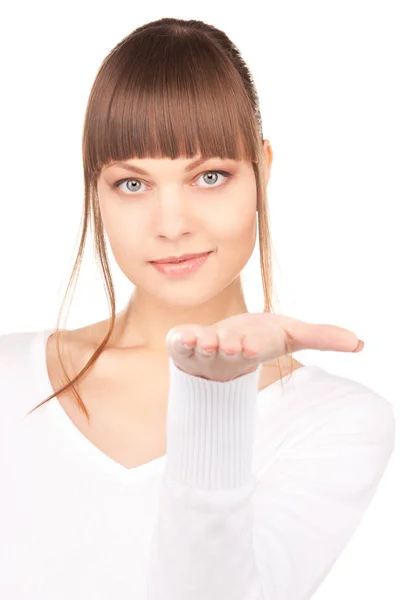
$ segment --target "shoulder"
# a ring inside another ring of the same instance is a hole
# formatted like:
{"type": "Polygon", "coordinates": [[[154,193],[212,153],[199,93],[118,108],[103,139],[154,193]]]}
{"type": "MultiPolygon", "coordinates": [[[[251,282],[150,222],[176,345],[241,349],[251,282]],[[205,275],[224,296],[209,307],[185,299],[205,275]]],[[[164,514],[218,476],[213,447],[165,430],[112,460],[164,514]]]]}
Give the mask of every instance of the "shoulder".
{"type": "Polygon", "coordinates": [[[362,382],[346,376],[333,373],[317,365],[309,365],[297,369],[290,378],[285,378],[282,386],[271,388],[271,402],[263,402],[261,407],[263,418],[262,427],[273,428],[274,435],[278,436],[283,446],[288,446],[310,440],[335,438],[348,441],[351,445],[360,442],[386,444],[391,450],[394,443],[395,431],[395,420],[393,404],[379,393],[362,382]]]}
{"type": "Polygon", "coordinates": [[[278,360],[262,363],[259,379],[259,390],[262,390],[282,378],[304,366],[304,365],[295,359],[291,360],[289,356],[286,355],[280,358],[278,364],[278,360]]]}
{"type": "MultiPolygon", "coordinates": [[[[310,415],[310,422],[314,432],[326,435],[344,434],[348,436],[351,444],[357,436],[364,437],[369,442],[381,441],[384,437],[393,443],[395,432],[395,420],[393,404],[379,393],[367,385],[355,379],[341,375],[332,373],[320,367],[312,367],[298,390],[302,390],[301,396],[306,408],[310,415]]],[[[300,396],[298,400],[301,403],[300,396]]]]}
{"type": "Polygon", "coordinates": [[[107,333],[109,326],[109,319],[89,324],[76,329],[66,330],[60,330],[61,335],[60,338],[62,344],[66,347],[67,353],[74,355],[92,355],[94,351],[98,348],[107,333]]]}

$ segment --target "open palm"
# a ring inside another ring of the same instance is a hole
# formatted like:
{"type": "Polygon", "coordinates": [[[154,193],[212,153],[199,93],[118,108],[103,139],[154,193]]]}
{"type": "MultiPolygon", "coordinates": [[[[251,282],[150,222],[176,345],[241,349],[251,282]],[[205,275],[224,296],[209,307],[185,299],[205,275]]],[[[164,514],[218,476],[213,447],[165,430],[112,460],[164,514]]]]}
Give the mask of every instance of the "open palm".
{"type": "Polygon", "coordinates": [[[260,364],[303,349],[326,350],[345,352],[356,352],[362,350],[364,345],[352,331],[335,325],[309,323],[286,316],[269,313],[241,313],[207,326],[192,324],[179,325],[171,329],[166,336],[166,345],[168,353],[177,367],[189,374],[217,381],[228,381],[255,370],[260,364]]]}

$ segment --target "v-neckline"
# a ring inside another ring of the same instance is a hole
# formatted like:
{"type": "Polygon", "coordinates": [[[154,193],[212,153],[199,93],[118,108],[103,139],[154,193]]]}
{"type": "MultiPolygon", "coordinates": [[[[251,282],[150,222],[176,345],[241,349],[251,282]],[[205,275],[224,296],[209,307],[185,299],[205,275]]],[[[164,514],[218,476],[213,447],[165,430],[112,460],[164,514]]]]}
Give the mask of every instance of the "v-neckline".
{"type": "MultiPolygon", "coordinates": [[[[43,406],[51,418],[54,424],[60,428],[62,432],[79,450],[84,452],[87,458],[93,461],[97,468],[114,476],[124,483],[133,483],[144,481],[161,473],[167,457],[167,453],[135,467],[129,468],[116,461],[91,442],[77,427],[63,408],[55,395],[51,400],[47,401],[43,406]]],[[[33,340],[32,355],[33,364],[37,367],[35,371],[37,387],[40,397],[39,402],[54,393],[48,373],[47,365],[46,348],[48,339],[57,330],[53,328],[39,331],[33,340]]],[[[266,392],[275,388],[282,381],[279,379],[258,391],[258,398],[262,398],[266,392]]],[[[292,373],[292,378],[301,371],[318,368],[314,365],[305,365],[292,373]]]]}

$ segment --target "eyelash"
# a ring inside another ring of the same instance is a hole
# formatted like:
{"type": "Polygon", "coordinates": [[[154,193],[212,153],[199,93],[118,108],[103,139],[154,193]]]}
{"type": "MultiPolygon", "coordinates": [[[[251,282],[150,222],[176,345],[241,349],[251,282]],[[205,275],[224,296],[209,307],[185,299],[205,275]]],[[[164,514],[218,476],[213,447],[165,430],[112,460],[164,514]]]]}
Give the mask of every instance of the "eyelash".
{"type": "MultiPolygon", "coordinates": [[[[207,170],[202,173],[198,176],[198,180],[202,175],[204,175],[208,173],[219,173],[228,179],[233,176],[232,175],[232,174],[226,171],[220,170],[207,170]]],[[[125,178],[118,181],[113,184],[114,188],[119,188],[119,186],[128,181],[141,181],[140,179],[132,177],[128,178],[125,178]]],[[[222,187],[222,185],[216,185],[212,186],[203,186],[208,188],[215,187],[222,187]]],[[[140,190],[137,190],[138,193],[132,194],[133,193],[125,194],[126,195],[139,195],[140,190]]]]}

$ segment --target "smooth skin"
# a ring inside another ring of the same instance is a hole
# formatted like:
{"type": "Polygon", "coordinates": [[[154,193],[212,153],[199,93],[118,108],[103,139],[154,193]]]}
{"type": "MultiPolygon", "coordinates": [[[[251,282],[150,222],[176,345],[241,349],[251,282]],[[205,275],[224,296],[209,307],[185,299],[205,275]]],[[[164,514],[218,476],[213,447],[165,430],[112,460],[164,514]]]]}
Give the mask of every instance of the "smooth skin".
{"type": "MultiPolygon", "coordinates": [[[[108,165],[102,170],[98,183],[98,196],[102,220],[115,258],[121,270],[135,288],[127,305],[118,315],[108,348],[121,350],[144,348],[166,357],[166,335],[172,327],[186,323],[210,325],[231,316],[248,312],[240,277],[253,252],[257,237],[257,193],[255,176],[250,162],[215,157],[190,169],[195,158],[135,158],[125,161],[125,166],[114,164],[108,165]],[[159,272],[148,262],[169,256],[212,251],[212,253],[197,272],[175,280],[159,272]],[[144,174],[131,168],[144,169],[144,174]],[[230,173],[229,177],[215,171],[230,173]]],[[[270,172],[272,160],[272,148],[266,139],[264,146],[267,179],[270,172]]]]}
{"type": "MultiPolygon", "coordinates": [[[[257,235],[257,198],[255,178],[251,163],[215,157],[191,168],[195,159],[138,158],[105,166],[99,178],[98,193],[101,215],[113,253],[122,271],[136,285],[128,304],[116,317],[115,328],[104,353],[106,357],[123,358],[123,353],[142,349],[165,359],[169,354],[181,369],[210,378],[236,377],[261,363],[277,368],[277,359],[303,348],[344,351],[353,351],[358,341],[356,335],[340,327],[304,324],[292,318],[269,314],[249,314],[241,283],[240,273],[252,255],[257,235]],[[157,272],[148,261],[168,256],[213,250],[206,262],[198,271],[184,278],[175,280],[157,272]],[[216,356],[205,358],[196,351],[187,354],[177,341],[169,342],[171,331],[181,331],[194,345],[197,339],[188,337],[189,333],[200,332],[199,346],[215,351],[216,356]],[[225,350],[240,354],[232,360],[219,351],[219,344],[225,350]],[[244,356],[252,350],[257,356],[244,356]],[[247,349],[241,353],[241,343],[247,349]],[[228,177],[217,171],[230,173],[228,177]]],[[[269,140],[263,140],[266,184],[270,177],[273,154],[269,140]]],[[[295,360],[296,368],[303,365],[295,360]]]]}
{"type": "Polygon", "coordinates": [[[187,373],[207,379],[225,382],[253,371],[263,363],[303,349],[328,350],[344,352],[359,352],[365,345],[349,330],[333,325],[307,323],[290,317],[265,313],[247,313],[228,318],[210,326],[204,327],[192,324],[176,327],[169,331],[166,340],[168,352],[177,367],[187,373]]]}
{"type": "MultiPolygon", "coordinates": [[[[311,348],[350,351],[358,343],[353,333],[334,326],[305,325],[296,327],[296,319],[268,314],[250,314],[247,308],[240,275],[252,254],[257,238],[257,194],[255,176],[250,163],[214,157],[201,164],[193,164],[196,158],[136,158],[125,161],[125,165],[106,165],[99,176],[97,192],[102,221],[113,253],[120,269],[134,287],[128,302],[115,316],[115,324],[108,342],[99,358],[80,381],[79,393],[91,417],[90,424],[67,390],[58,395],[58,401],[78,430],[106,455],[128,468],[133,468],[165,453],[169,374],[169,354],[180,370],[219,381],[235,378],[262,363],[258,383],[260,390],[304,365],[298,361],[282,354],[302,348],[311,348]],[[215,250],[200,269],[184,278],[172,279],[158,272],[148,261],[170,256],[209,251],[215,250]],[[186,351],[171,335],[180,332],[196,349],[186,351]],[[203,358],[195,346],[213,349],[213,356],[203,358]],[[223,350],[236,352],[236,356],[227,358],[219,350],[220,344],[223,350]],[[214,172],[219,170],[231,173],[230,179],[214,172]]],[[[64,331],[61,337],[63,360],[70,379],[83,368],[107,334],[111,320],[107,319],[77,329],[64,331]]],[[[66,381],[57,353],[55,336],[51,336],[47,344],[47,366],[51,385],[55,391],[66,381]]],[[[267,181],[270,174],[273,153],[268,140],[263,140],[267,181]]]]}

